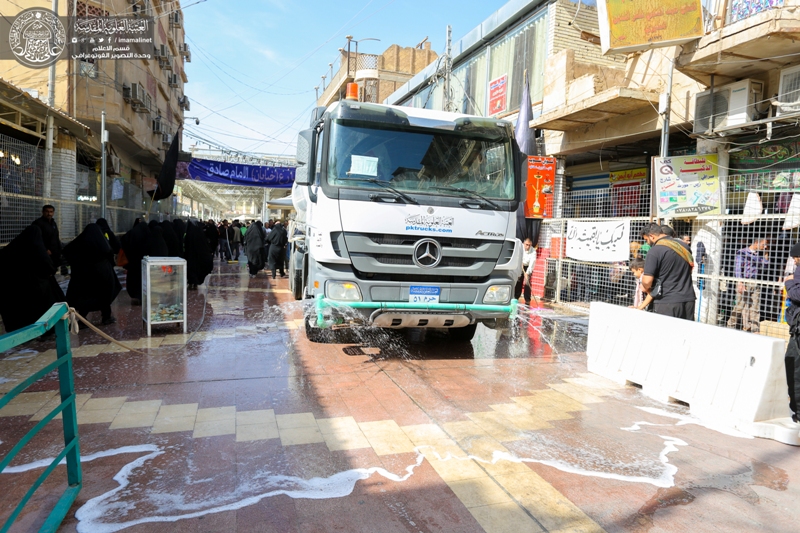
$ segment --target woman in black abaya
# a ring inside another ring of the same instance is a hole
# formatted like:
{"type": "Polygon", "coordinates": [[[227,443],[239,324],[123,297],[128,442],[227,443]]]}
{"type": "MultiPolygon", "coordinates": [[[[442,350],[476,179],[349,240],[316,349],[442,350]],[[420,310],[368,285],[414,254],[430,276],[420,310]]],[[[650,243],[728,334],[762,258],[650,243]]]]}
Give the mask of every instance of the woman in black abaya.
{"type": "Polygon", "coordinates": [[[102,218],[97,218],[96,224],[99,226],[108,242],[114,254],[118,254],[121,247],[120,241],[111,229],[106,219],[102,218]]]}
{"type": "Polygon", "coordinates": [[[203,283],[206,277],[213,269],[213,258],[207,242],[203,227],[199,223],[190,221],[185,227],[184,248],[184,257],[187,262],[187,278],[188,288],[193,290],[197,289],[197,286],[203,283]]]}
{"type": "Polygon", "coordinates": [[[266,261],[266,253],[264,248],[265,244],[265,232],[261,221],[257,221],[249,226],[245,234],[244,241],[245,253],[247,257],[250,276],[255,277],[259,270],[264,268],[266,261]]]}
{"type": "Polygon", "coordinates": [[[124,267],[127,272],[126,290],[131,298],[135,301],[140,301],[142,294],[141,273],[141,260],[147,253],[147,245],[150,234],[150,230],[147,223],[139,222],[128,232],[121,239],[121,246],[124,251],[128,262],[124,267]]]}
{"type": "Polygon", "coordinates": [[[41,231],[38,227],[31,225],[24,230],[4,248],[0,249],[0,312],[6,332],[14,331],[34,323],[55,303],[65,301],[63,292],[56,281],[54,275],[56,271],[45,247],[41,231]]]}
{"type": "Polygon", "coordinates": [[[162,231],[164,239],[168,249],[168,253],[169,257],[182,257],[182,249],[181,242],[175,230],[172,222],[168,221],[165,221],[158,224],[162,231]]]}
{"type": "Polygon", "coordinates": [[[116,320],[111,313],[111,304],[122,289],[110,260],[113,256],[113,251],[99,224],[88,224],[84,231],[63,249],[63,253],[72,267],[71,277],[67,293],[67,302],[81,315],[87,318],[91,311],[101,311],[103,325],[114,324],[116,320]]]}

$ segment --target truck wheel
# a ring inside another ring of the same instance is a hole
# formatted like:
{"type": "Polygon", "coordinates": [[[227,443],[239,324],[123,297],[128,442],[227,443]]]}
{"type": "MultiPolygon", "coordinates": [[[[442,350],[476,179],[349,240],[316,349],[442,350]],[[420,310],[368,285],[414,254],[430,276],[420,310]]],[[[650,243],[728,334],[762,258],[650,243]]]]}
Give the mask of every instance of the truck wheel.
{"type": "Polygon", "coordinates": [[[323,329],[312,325],[310,322],[316,318],[312,315],[304,317],[305,332],[309,341],[315,343],[327,343],[332,341],[333,332],[328,329],[323,329]]]}
{"type": "Polygon", "coordinates": [[[464,327],[454,328],[450,328],[450,337],[454,340],[460,342],[468,342],[472,340],[476,332],[477,327],[477,323],[475,323],[464,327]]]}
{"type": "Polygon", "coordinates": [[[302,272],[295,272],[293,277],[294,279],[294,283],[292,289],[293,295],[295,300],[299,300],[303,299],[303,295],[304,291],[303,288],[303,279],[302,272]]]}

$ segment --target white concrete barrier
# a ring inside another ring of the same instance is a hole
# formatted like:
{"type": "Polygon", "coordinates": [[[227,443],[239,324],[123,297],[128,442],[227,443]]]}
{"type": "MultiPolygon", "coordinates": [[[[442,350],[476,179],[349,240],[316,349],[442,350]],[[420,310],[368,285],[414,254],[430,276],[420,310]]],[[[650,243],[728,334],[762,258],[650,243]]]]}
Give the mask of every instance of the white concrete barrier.
{"type": "Polygon", "coordinates": [[[700,323],[686,321],[603,303],[591,303],[587,352],[589,371],[622,384],[630,383],[640,385],[646,395],[665,402],[677,400],[689,404],[692,415],[706,422],[732,427],[754,436],[772,439],[800,447],[800,431],[792,426],[788,404],[788,391],[784,367],[785,341],[700,323]]]}

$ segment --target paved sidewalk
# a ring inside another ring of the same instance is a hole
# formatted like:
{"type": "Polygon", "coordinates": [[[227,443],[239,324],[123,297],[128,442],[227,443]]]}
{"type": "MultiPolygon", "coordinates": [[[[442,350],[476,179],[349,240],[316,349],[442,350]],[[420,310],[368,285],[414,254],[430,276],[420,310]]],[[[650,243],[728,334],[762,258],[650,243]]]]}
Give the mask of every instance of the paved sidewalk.
{"type": "MultiPolygon", "coordinates": [[[[190,334],[184,335],[172,327],[156,329],[148,340],[141,326],[141,312],[123,292],[113,308],[119,322],[102,330],[148,355],[128,352],[87,330],[72,338],[85,485],[61,531],[133,531],[393,532],[650,531],[795,531],[800,515],[799,450],[770,441],[717,432],[697,424],[682,406],[660,404],[587,372],[580,341],[586,330],[580,319],[544,312],[514,333],[481,329],[472,344],[452,343],[444,333],[413,331],[407,334],[372,332],[335,344],[310,344],[302,331],[302,305],[292,300],[286,279],[249,278],[243,265],[217,264],[207,288],[190,294],[190,334]]],[[[54,420],[1,478],[0,521],[42,470],[36,462],[58,454],[61,428],[54,420]]],[[[56,399],[57,380],[50,375],[0,412],[0,453],[4,453],[49,410],[56,399]]],[[[54,358],[52,341],[36,341],[0,358],[0,393],[54,358]]],[[[37,530],[63,488],[64,468],[60,466],[19,519],[15,531],[37,530]]]]}

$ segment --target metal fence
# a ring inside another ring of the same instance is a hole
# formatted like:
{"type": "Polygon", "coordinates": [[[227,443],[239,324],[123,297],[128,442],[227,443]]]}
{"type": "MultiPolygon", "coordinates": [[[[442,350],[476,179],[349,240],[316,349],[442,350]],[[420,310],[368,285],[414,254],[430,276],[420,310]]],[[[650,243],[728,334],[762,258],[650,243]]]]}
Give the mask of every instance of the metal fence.
{"type": "MultiPolygon", "coordinates": [[[[97,172],[83,165],[76,164],[75,182],[70,179],[54,178],[49,198],[44,195],[44,147],[34,145],[0,134],[0,246],[5,246],[26,227],[41,215],[42,205],[50,204],[55,207],[55,218],[62,241],[67,242],[79,234],[87,224],[95,221],[100,215],[100,186],[97,172]]],[[[130,229],[137,217],[144,218],[147,208],[141,188],[121,178],[109,177],[107,183],[107,219],[114,232],[123,233],[130,229]]],[[[166,217],[157,208],[146,218],[162,220],[166,217]]]]}
{"type": "MultiPolygon", "coordinates": [[[[693,220],[675,220],[671,223],[678,237],[689,235],[695,262],[693,278],[697,299],[696,320],[710,324],[783,337],[788,336],[788,327],[782,322],[786,304],[782,281],[795,270],[790,256],[791,247],[800,241],[800,229],[794,226],[790,213],[761,213],[756,220],[746,214],[701,216],[693,220]],[[704,254],[698,254],[699,247],[705,250],[704,254]]],[[[596,263],[575,260],[566,256],[567,219],[544,220],[539,241],[539,261],[544,264],[536,268],[533,285],[546,300],[579,310],[588,311],[589,302],[598,301],[627,306],[632,304],[637,282],[629,268],[629,261],[596,263]]],[[[621,218],[597,217],[571,220],[593,221],[630,220],[630,259],[647,256],[640,233],[650,217],[621,218]]]]}

